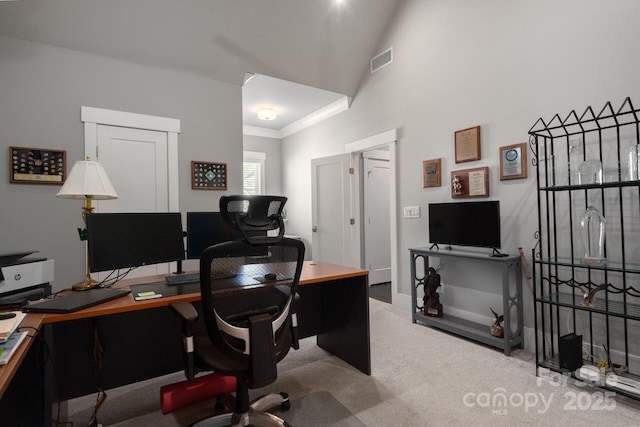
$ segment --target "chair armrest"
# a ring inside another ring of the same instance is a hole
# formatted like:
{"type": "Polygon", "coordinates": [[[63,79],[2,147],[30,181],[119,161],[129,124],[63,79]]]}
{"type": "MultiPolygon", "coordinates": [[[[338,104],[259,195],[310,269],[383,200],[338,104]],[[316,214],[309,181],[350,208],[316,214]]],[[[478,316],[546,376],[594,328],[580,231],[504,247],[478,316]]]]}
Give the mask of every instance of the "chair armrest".
{"type": "Polygon", "coordinates": [[[196,369],[195,365],[194,348],[194,325],[198,317],[197,311],[192,304],[184,301],[180,301],[170,304],[170,308],[181,318],[182,329],[184,350],[185,372],[185,376],[190,380],[194,378],[196,369]]]}
{"type": "Polygon", "coordinates": [[[195,322],[198,318],[198,314],[195,308],[192,304],[185,301],[178,301],[169,305],[182,319],[188,322],[195,322]]]}

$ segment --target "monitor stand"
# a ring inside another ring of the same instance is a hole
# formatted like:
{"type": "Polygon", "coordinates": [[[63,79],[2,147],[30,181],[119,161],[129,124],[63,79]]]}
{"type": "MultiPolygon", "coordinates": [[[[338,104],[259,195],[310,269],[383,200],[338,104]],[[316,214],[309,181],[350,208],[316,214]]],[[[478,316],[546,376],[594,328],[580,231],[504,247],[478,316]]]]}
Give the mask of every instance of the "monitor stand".
{"type": "Polygon", "coordinates": [[[177,260],[177,271],[176,271],[172,274],[183,274],[184,272],[183,268],[182,267],[182,260],[177,260]]]}
{"type": "Polygon", "coordinates": [[[509,254],[504,254],[500,252],[499,251],[497,248],[493,248],[492,251],[491,257],[507,257],[508,255],[509,254]]]}

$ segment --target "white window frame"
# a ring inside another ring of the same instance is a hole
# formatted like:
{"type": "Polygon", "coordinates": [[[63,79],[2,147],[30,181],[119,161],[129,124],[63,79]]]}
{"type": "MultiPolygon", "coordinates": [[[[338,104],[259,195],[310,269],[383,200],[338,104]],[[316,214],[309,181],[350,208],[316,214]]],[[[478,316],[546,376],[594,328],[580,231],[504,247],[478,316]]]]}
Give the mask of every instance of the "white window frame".
{"type": "MultiPolygon", "coordinates": [[[[262,152],[250,151],[243,151],[243,163],[246,162],[260,163],[260,194],[265,194],[265,180],[266,172],[265,174],[266,153],[262,152]]],[[[243,194],[244,192],[244,175],[243,177],[243,194]]]]}

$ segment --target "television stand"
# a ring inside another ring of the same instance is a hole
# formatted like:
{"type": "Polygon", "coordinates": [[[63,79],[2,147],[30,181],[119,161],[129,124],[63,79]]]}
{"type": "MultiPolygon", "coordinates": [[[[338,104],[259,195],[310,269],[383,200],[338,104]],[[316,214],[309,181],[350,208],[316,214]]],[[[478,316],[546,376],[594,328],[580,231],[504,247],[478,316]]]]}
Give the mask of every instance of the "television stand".
{"type": "Polygon", "coordinates": [[[487,257],[485,254],[455,250],[447,251],[434,250],[426,247],[409,248],[411,260],[411,277],[413,282],[411,288],[412,312],[412,322],[426,325],[441,329],[503,350],[505,355],[509,355],[512,348],[516,347],[523,348],[523,314],[522,271],[521,258],[517,256],[487,257]],[[434,317],[426,316],[421,305],[428,270],[430,256],[440,258],[450,258],[460,262],[467,260],[476,260],[489,263],[498,268],[502,278],[502,311],[504,315],[504,338],[499,338],[490,334],[491,323],[483,324],[470,321],[447,313],[445,308],[445,312],[442,317],[434,317]],[[418,293],[421,287],[420,299],[418,293]]]}

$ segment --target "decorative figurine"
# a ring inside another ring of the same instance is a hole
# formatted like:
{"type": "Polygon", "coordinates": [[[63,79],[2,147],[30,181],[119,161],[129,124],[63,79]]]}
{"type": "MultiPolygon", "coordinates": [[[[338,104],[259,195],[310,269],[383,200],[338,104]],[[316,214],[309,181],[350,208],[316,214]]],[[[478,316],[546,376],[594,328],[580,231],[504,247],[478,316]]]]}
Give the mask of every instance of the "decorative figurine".
{"type": "Polygon", "coordinates": [[[424,306],[424,315],[432,317],[442,317],[442,305],[439,301],[439,295],[436,291],[440,284],[441,280],[439,275],[434,268],[430,267],[428,270],[424,286],[424,296],[423,300],[424,306]]]}
{"type": "Polygon", "coordinates": [[[504,328],[501,323],[504,319],[504,315],[499,315],[490,307],[491,312],[494,316],[494,322],[490,328],[490,331],[491,335],[501,338],[504,337],[504,328]]]}
{"type": "Polygon", "coordinates": [[[603,284],[587,292],[583,287],[577,286],[583,294],[583,300],[581,304],[586,307],[595,307],[595,304],[593,302],[595,295],[598,291],[603,290],[607,288],[607,284],[603,284]]]}
{"type": "Polygon", "coordinates": [[[459,176],[458,175],[454,175],[452,181],[452,192],[457,195],[463,193],[462,188],[462,182],[459,176]]]}

